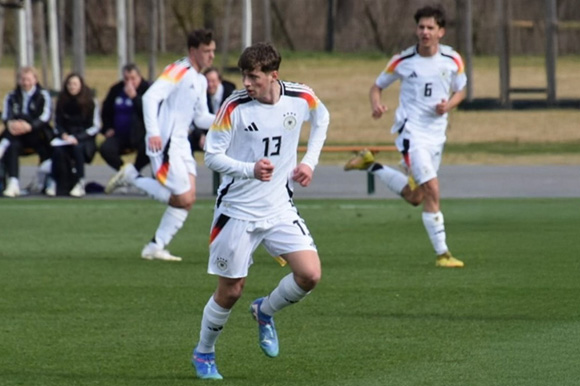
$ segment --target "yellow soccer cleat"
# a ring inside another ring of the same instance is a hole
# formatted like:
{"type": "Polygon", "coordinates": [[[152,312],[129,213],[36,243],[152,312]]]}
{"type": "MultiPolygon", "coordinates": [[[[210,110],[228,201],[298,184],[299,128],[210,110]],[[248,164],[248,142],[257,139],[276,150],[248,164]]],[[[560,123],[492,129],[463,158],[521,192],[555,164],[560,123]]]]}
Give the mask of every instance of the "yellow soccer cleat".
{"type": "Polygon", "coordinates": [[[419,187],[412,175],[409,169],[409,168],[404,160],[401,160],[399,167],[404,174],[407,175],[408,179],[408,185],[411,191],[413,191],[419,187]]]}
{"type": "Polygon", "coordinates": [[[366,170],[375,162],[373,153],[369,149],[364,149],[358,152],[356,156],[352,158],[345,164],[344,169],[345,171],[354,170],[366,170]]]}
{"type": "Polygon", "coordinates": [[[413,191],[418,188],[419,185],[417,184],[412,175],[409,174],[408,177],[408,185],[411,190],[412,191],[413,191]]]}
{"type": "Polygon", "coordinates": [[[275,258],[274,256],[274,260],[278,262],[282,268],[283,267],[286,266],[287,262],[284,258],[280,256],[276,256],[275,258]]]}
{"type": "Polygon", "coordinates": [[[461,261],[453,257],[449,251],[448,251],[443,254],[437,256],[436,263],[436,267],[451,268],[460,268],[464,267],[464,263],[461,261]]]}

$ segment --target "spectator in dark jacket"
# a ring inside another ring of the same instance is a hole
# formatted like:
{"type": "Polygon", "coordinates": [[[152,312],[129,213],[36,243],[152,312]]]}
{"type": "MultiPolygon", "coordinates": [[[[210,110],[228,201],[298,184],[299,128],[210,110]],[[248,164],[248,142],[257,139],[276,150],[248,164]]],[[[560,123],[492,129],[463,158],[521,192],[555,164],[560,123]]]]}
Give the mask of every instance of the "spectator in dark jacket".
{"type": "MultiPolygon", "coordinates": [[[[232,93],[236,88],[235,84],[227,80],[223,79],[219,71],[216,67],[209,67],[201,72],[206,76],[208,86],[207,89],[207,103],[210,114],[211,113],[216,115],[219,108],[223,103],[232,93]]],[[[203,150],[205,140],[205,136],[208,130],[197,128],[192,123],[192,131],[189,137],[190,143],[193,151],[199,151],[203,150]]]]}
{"type": "Polygon", "coordinates": [[[51,113],[51,101],[49,93],[39,84],[36,70],[32,67],[22,67],[18,73],[18,86],[4,98],[2,117],[6,128],[0,137],[0,160],[4,163],[8,180],[3,195],[9,197],[16,197],[20,195],[19,174],[19,157],[26,154],[30,151],[37,153],[41,164],[50,158],[50,147],[49,142],[54,134],[50,125],[51,113]]]}
{"type": "Polygon", "coordinates": [[[82,76],[76,73],[71,73],[66,78],[56,103],[55,118],[55,127],[57,134],[57,138],[53,139],[52,173],[45,192],[49,197],[58,194],[69,194],[75,197],[81,197],[85,195],[85,163],[91,163],[96,152],[95,136],[100,131],[100,121],[98,103],[94,100],[92,90],[86,85],[82,76]]]}
{"type": "Polygon", "coordinates": [[[102,105],[102,133],[105,137],[105,141],[101,145],[99,149],[100,154],[109,166],[118,171],[124,163],[120,156],[136,151],[134,166],[139,171],[149,163],[149,159],[145,152],[145,130],[142,107],[142,97],[150,85],[142,76],[137,66],[131,63],[124,66],[122,70],[123,80],[113,85],[110,89],[102,105]]]}

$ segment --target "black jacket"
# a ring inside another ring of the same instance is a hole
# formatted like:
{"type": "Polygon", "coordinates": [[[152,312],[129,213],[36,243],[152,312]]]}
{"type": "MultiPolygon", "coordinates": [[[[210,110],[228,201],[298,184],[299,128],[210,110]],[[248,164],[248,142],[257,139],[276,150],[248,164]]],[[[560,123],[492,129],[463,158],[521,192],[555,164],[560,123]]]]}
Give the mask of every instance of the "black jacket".
{"type": "MultiPolygon", "coordinates": [[[[132,100],[134,108],[133,111],[131,134],[132,142],[136,143],[139,141],[143,141],[145,137],[145,126],[143,116],[142,96],[146,92],[150,85],[148,81],[143,78],[137,89],[137,96],[132,100]]],[[[113,128],[115,109],[115,99],[120,95],[124,88],[124,81],[120,81],[111,87],[102,105],[101,117],[102,121],[102,133],[104,134],[108,129],[113,128]]]]}
{"type": "Polygon", "coordinates": [[[53,134],[50,125],[51,114],[49,109],[48,114],[44,114],[46,105],[50,110],[50,95],[40,84],[36,84],[36,90],[29,100],[28,105],[28,113],[24,113],[23,99],[20,85],[8,95],[5,101],[5,110],[3,116],[5,123],[10,120],[21,119],[29,123],[32,127],[32,131],[44,130],[46,134],[53,134]]]}
{"type": "MultiPolygon", "coordinates": [[[[235,84],[231,82],[226,80],[222,80],[222,85],[224,89],[223,98],[220,104],[221,105],[236,89],[236,88],[235,84]]],[[[217,111],[213,111],[213,109],[211,101],[211,97],[208,92],[207,97],[207,102],[208,108],[210,113],[215,114],[217,113],[217,111]]]]}
{"type": "Polygon", "coordinates": [[[71,99],[62,106],[55,111],[55,126],[58,136],[62,136],[62,134],[66,133],[74,136],[79,142],[82,141],[93,139],[98,132],[99,128],[95,126],[94,116],[97,106],[93,104],[93,108],[83,114],[76,100],[77,99],[71,99]]]}

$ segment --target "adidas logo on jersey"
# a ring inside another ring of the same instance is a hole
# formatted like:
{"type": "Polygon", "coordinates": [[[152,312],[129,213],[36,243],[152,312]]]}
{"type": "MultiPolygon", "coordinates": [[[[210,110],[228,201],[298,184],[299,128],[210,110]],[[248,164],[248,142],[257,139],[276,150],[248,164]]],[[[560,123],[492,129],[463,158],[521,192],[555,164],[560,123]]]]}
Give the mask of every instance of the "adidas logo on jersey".
{"type": "Polygon", "coordinates": [[[416,78],[418,77],[415,71],[413,71],[409,77],[410,78],[416,78]]]}
{"type": "Polygon", "coordinates": [[[250,125],[243,130],[245,131],[255,132],[259,131],[258,128],[254,122],[252,122],[251,125],[250,125]]]}

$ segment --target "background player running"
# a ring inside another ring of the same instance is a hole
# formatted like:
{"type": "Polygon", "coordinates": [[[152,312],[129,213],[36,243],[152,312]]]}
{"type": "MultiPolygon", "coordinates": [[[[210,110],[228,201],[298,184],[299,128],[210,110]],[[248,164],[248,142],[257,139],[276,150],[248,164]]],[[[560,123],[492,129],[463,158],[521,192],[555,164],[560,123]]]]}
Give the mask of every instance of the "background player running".
{"type": "Polygon", "coordinates": [[[440,165],[446,134],[448,112],[458,105],[465,97],[466,78],[463,63],[459,54],[450,47],[438,43],[445,33],[445,18],[443,10],[437,7],[426,6],[416,11],[414,18],[417,24],[416,33],[418,44],[407,49],[392,58],[370,89],[370,99],[373,118],[378,119],[387,111],[387,106],[381,102],[381,91],[397,80],[401,81],[400,99],[391,132],[398,134],[396,145],[403,156],[404,164],[409,172],[409,178],[399,171],[375,162],[371,151],[364,150],[345,164],[345,170],[357,169],[370,171],[375,175],[391,190],[413,205],[423,204],[422,220],[428,235],[437,255],[436,266],[443,267],[463,267],[464,263],[452,256],[446,243],[446,235],[443,215],[440,209],[440,194],[437,173],[440,165]]]}

